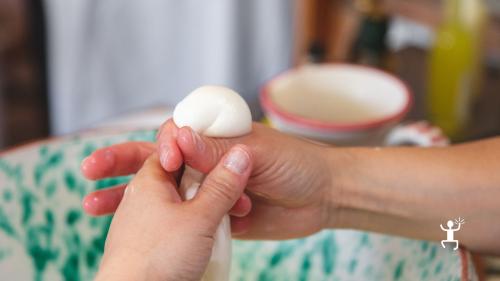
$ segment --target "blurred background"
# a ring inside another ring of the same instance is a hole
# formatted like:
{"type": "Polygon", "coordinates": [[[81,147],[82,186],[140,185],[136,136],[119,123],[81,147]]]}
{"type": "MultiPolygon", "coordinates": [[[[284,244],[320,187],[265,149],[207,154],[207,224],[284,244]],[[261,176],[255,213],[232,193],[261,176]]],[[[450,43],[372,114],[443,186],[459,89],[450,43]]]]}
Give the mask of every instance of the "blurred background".
{"type": "MultiPolygon", "coordinates": [[[[0,149],[51,136],[76,132],[121,117],[139,113],[170,108],[194,88],[204,84],[224,84],[240,92],[251,106],[255,118],[260,119],[262,115],[258,99],[259,88],[266,81],[282,71],[301,64],[324,62],[345,62],[372,66],[393,73],[409,84],[415,95],[415,104],[407,119],[412,120],[426,119],[439,126],[456,142],[500,135],[500,2],[496,0],[310,0],[197,1],[67,0],[0,0],[0,149]]],[[[500,265],[492,259],[484,266],[491,279],[500,274],[500,265]]]]}
{"type": "Polygon", "coordinates": [[[408,120],[426,119],[443,128],[455,142],[497,135],[500,130],[500,97],[496,90],[500,88],[500,5],[498,1],[436,0],[363,0],[353,1],[331,0],[301,1],[275,0],[271,1],[257,0],[252,2],[219,0],[209,4],[198,1],[128,1],[0,0],[0,149],[35,139],[78,131],[114,117],[160,106],[172,106],[193,89],[204,84],[223,84],[237,89],[250,104],[257,120],[262,115],[258,102],[259,87],[272,76],[296,65],[313,62],[346,62],[369,65],[394,73],[410,85],[417,99],[408,120]]]}

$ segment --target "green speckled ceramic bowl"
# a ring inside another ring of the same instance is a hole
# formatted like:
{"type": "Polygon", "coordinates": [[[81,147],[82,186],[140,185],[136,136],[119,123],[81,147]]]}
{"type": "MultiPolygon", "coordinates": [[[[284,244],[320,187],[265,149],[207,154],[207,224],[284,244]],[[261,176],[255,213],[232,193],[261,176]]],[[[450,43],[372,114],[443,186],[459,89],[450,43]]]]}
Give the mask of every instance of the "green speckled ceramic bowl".
{"type": "MultiPolygon", "coordinates": [[[[25,146],[0,154],[0,280],[92,280],[98,266],[111,217],[91,218],[83,213],[80,206],[83,196],[90,191],[127,181],[129,178],[118,178],[92,182],[83,179],[79,172],[79,162],[96,148],[128,140],[154,140],[155,131],[112,132],[108,130],[55,139],[25,146]]],[[[338,231],[325,231],[304,239],[279,242],[252,242],[234,241],[232,271],[231,280],[354,280],[477,280],[468,252],[462,251],[451,251],[443,249],[435,243],[405,239],[369,233],[342,230],[338,231]]]]}

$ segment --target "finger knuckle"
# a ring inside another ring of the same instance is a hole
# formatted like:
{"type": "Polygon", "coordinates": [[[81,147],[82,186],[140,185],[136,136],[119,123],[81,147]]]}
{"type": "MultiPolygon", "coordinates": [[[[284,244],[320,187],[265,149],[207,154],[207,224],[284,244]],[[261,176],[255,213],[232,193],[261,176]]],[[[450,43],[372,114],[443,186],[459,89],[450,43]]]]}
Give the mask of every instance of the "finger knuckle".
{"type": "Polygon", "coordinates": [[[226,140],[222,139],[214,139],[216,140],[211,140],[213,149],[211,149],[211,156],[215,164],[216,163],[217,163],[222,156],[226,153],[229,147],[229,146],[226,140]]]}
{"type": "Polygon", "coordinates": [[[205,187],[216,199],[231,200],[234,198],[235,194],[233,184],[230,179],[226,178],[216,178],[218,179],[211,178],[207,178],[205,181],[205,187]]]}

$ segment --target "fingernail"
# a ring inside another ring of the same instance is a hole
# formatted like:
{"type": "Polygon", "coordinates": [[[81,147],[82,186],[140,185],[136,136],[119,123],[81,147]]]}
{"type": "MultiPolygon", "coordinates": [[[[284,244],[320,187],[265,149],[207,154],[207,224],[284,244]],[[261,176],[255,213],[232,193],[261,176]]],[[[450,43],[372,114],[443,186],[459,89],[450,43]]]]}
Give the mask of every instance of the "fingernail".
{"type": "Polygon", "coordinates": [[[205,144],[202,139],[200,135],[198,133],[191,129],[191,131],[192,139],[197,151],[199,152],[203,152],[205,148],[205,144]]]}
{"type": "Polygon", "coordinates": [[[242,150],[238,148],[233,148],[225,159],[223,163],[224,167],[225,167],[231,171],[238,174],[243,174],[247,169],[249,165],[250,160],[248,154],[242,150]]]}
{"type": "Polygon", "coordinates": [[[81,169],[85,171],[89,169],[89,165],[94,165],[96,162],[95,157],[89,156],[88,156],[84,158],[81,163],[81,169]]]}
{"type": "Polygon", "coordinates": [[[161,144],[160,151],[160,161],[163,167],[166,167],[167,165],[167,161],[169,154],[169,150],[170,152],[169,146],[165,144],[161,144]]]}
{"type": "Polygon", "coordinates": [[[82,161],[80,165],[80,166],[83,171],[87,171],[88,169],[88,164],[87,162],[89,161],[89,157],[85,157],[82,161]]]}

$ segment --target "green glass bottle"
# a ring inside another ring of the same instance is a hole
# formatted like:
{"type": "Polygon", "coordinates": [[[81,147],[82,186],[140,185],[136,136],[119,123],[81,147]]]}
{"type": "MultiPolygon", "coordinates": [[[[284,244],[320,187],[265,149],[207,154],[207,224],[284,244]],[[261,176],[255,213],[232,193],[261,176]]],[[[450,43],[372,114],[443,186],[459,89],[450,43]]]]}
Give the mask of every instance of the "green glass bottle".
{"type": "Polygon", "coordinates": [[[453,139],[460,139],[469,120],[472,97],[479,91],[480,61],[480,51],[482,27],[484,22],[484,8],[481,0],[447,0],[445,8],[445,18],[443,23],[437,31],[435,44],[430,55],[429,84],[427,103],[431,121],[436,125],[442,128],[447,135],[453,139]]]}

